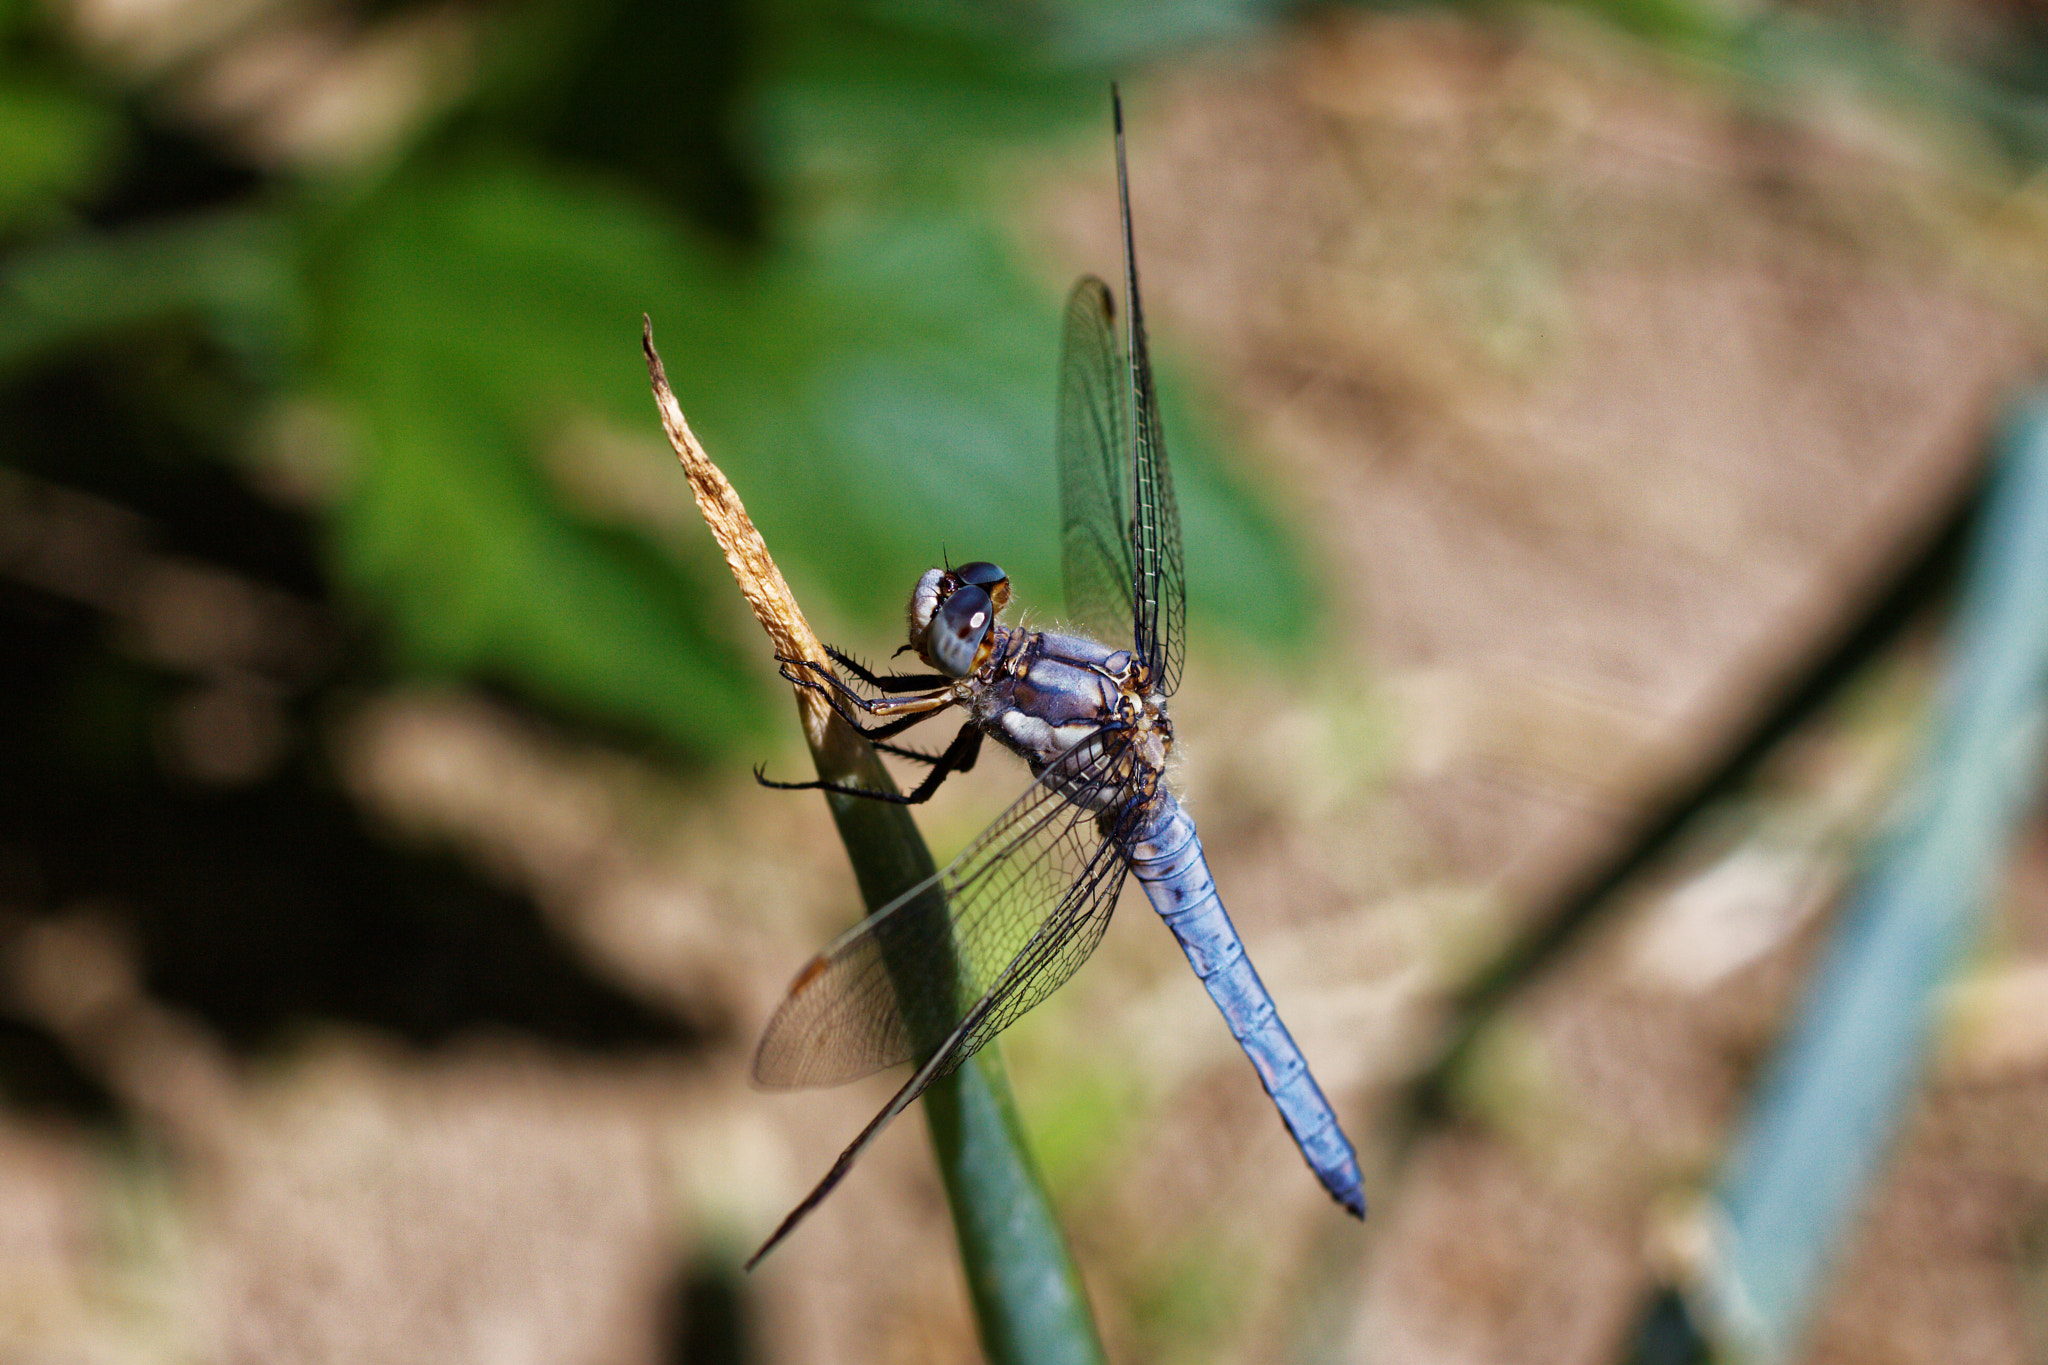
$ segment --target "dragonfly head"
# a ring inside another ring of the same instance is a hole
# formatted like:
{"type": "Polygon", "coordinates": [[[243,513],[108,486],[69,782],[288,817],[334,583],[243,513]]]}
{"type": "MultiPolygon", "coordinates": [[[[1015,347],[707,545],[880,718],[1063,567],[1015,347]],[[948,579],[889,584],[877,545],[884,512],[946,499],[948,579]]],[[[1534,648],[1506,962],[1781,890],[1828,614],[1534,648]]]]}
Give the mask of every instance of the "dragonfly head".
{"type": "Polygon", "coordinates": [[[912,594],[907,610],[910,645],[927,664],[949,677],[965,678],[983,663],[992,647],[994,626],[1010,599],[1009,579],[998,566],[985,562],[975,562],[950,569],[931,568],[922,576],[912,594]]]}

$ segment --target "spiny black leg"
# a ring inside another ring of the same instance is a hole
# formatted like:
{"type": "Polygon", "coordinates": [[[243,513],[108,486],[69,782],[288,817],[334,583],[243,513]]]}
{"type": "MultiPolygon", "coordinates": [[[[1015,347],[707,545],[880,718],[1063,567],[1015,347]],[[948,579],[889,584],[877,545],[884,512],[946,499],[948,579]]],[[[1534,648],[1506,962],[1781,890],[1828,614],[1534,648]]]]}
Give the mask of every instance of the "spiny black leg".
{"type": "MultiPolygon", "coordinates": [[[[821,694],[839,717],[870,742],[878,744],[886,752],[933,765],[933,771],[909,801],[924,801],[948,772],[970,769],[978,755],[980,731],[973,731],[973,743],[967,742],[967,726],[942,755],[934,756],[881,743],[958,703],[949,679],[936,678],[941,685],[922,696],[909,696],[902,699],[868,698],[853,689],[827,666],[808,660],[777,655],[784,679],[821,694]],[[873,722],[877,714],[895,717],[878,724],[873,722]]],[[[754,774],[762,785],[787,790],[817,789],[908,803],[905,798],[824,780],[790,783],[767,779],[761,767],[754,774]]],[[[833,658],[881,689],[895,679],[879,678],[839,651],[827,649],[833,658]]]]}
{"type": "MultiPolygon", "coordinates": [[[[927,753],[922,749],[906,749],[901,745],[887,745],[875,742],[873,746],[885,753],[892,753],[901,759],[910,759],[915,763],[943,763],[954,750],[961,746],[961,742],[956,736],[943,753],[927,753]]],[[[975,759],[981,758],[981,745],[976,743],[967,752],[952,758],[952,772],[975,772],[975,759]]],[[[981,731],[975,731],[975,735],[981,735],[981,731]]]]}
{"type": "Polygon", "coordinates": [[[933,763],[932,770],[918,786],[904,798],[906,804],[917,804],[928,799],[952,773],[970,771],[977,760],[984,732],[972,722],[963,725],[948,749],[933,763]]]}
{"type": "MultiPolygon", "coordinates": [[[[934,754],[874,740],[874,747],[885,753],[901,758],[929,765],[937,764],[945,757],[944,753],[934,754]]],[[[978,748],[954,764],[952,771],[958,773],[970,772],[978,756],[978,748]]]]}
{"type": "Polygon", "coordinates": [[[861,732],[872,744],[890,738],[916,725],[936,717],[940,713],[933,711],[916,713],[884,724],[874,726],[861,732]]]}
{"type": "Polygon", "coordinates": [[[898,804],[919,804],[929,799],[950,772],[970,770],[978,757],[983,732],[970,723],[964,726],[945,752],[934,759],[931,773],[908,794],[881,791],[822,779],[805,782],[784,782],[766,779],[764,767],[756,767],[755,776],[760,785],[783,790],[820,790],[898,804]]]}
{"type": "Polygon", "coordinates": [[[828,656],[868,685],[884,692],[892,693],[928,690],[949,685],[954,680],[941,674],[877,674],[849,655],[828,644],[825,649],[828,656]]]}
{"type": "Polygon", "coordinates": [[[871,742],[885,740],[936,717],[944,707],[937,707],[910,713],[891,721],[875,724],[849,711],[835,694],[824,692],[837,714],[858,733],[871,742]]]}
{"type": "MultiPolygon", "coordinates": [[[[862,719],[847,709],[837,694],[813,682],[805,684],[822,693],[839,716],[858,733],[885,752],[933,765],[944,764],[961,746],[957,737],[944,753],[935,756],[881,742],[936,716],[938,709],[917,712],[888,723],[866,727],[862,719]]],[[[765,765],[756,767],[755,776],[762,785],[785,790],[819,789],[841,791],[868,796],[882,796],[868,790],[816,781],[790,783],[766,779],[765,765]]],[[[970,770],[978,756],[978,746],[954,759],[953,772],[970,770]]]]}
{"type": "Polygon", "coordinates": [[[928,765],[936,764],[944,754],[935,754],[879,741],[872,741],[874,747],[881,752],[896,757],[928,765]]]}
{"type": "Polygon", "coordinates": [[[841,699],[869,714],[901,715],[914,711],[930,712],[955,704],[950,679],[939,679],[945,686],[929,689],[924,697],[911,696],[901,701],[886,697],[870,698],[858,692],[828,666],[811,661],[778,656],[781,676],[793,684],[821,692],[834,701],[836,710],[841,699]]]}
{"type": "Polygon", "coordinates": [[[864,709],[874,704],[873,700],[862,696],[837,677],[829,668],[806,660],[786,658],[778,655],[779,672],[786,681],[824,694],[842,716],[847,716],[843,703],[849,702],[864,709]]]}

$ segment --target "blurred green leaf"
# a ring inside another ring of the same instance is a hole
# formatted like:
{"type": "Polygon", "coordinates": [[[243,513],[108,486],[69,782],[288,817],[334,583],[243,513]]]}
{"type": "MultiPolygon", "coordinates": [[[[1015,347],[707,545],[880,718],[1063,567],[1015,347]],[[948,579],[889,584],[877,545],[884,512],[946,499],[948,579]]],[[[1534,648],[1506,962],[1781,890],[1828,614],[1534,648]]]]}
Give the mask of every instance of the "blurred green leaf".
{"type": "Polygon", "coordinates": [[[1130,1149],[1125,1136],[1136,1126],[1142,1125],[1149,1110],[1145,1087],[1130,1065],[1099,1058],[1092,1066],[1080,1067],[1072,1056],[1064,1056],[1055,1067],[1039,1063],[1028,1072],[1051,1083],[1037,1087],[1030,1121],[1034,1148],[1053,1185],[1064,1190],[1080,1189],[1130,1149]]]}
{"type": "Polygon", "coordinates": [[[1575,7],[1594,14],[1622,31],[1661,46],[1709,58],[1725,59],[1740,30],[1740,20],[1727,6],[1696,0],[1576,0],[1575,7]]]}
{"type": "Polygon", "coordinates": [[[35,219],[48,217],[57,203],[77,198],[99,181],[121,139],[121,122],[107,103],[68,89],[34,75],[0,70],[0,232],[36,224],[35,219]]]}
{"type": "MultiPolygon", "coordinates": [[[[320,277],[335,322],[325,353],[340,393],[363,410],[373,452],[338,527],[352,578],[391,606],[418,662],[531,676],[550,694],[655,725],[702,748],[746,731],[762,669],[720,649],[710,623],[720,611],[651,551],[630,562],[552,499],[532,457],[564,423],[589,412],[632,427],[652,425],[620,361],[620,340],[646,308],[665,339],[675,391],[807,595],[824,589],[854,618],[893,622],[909,583],[942,555],[1004,562],[1043,612],[1060,602],[1052,441],[1058,306],[1020,273],[992,212],[949,185],[898,202],[848,191],[815,210],[790,250],[742,267],[620,189],[530,160],[477,158],[417,168],[331,228],[320,277]]],[[[1309,596],[1279,529],[1220,473],[1205,445],[1183,438],[1175,454],[1195,565],[1196,609],[1270,640],[1300,639],[1309,596]]]]}
{"type": "MultiPolygon", "coordinates": [[[[829,595],[865,649],[892,647],[901,600],[920,571],[943,556],[997,559],[1043,618],[1060,604],[1052,436],[1060,291],[1027,270],[987,168],[1018,148],[1094,133],[1107,179],[1106,75],[1073,54],[1118,47],[1097,32],[1145,16],[1154,42],[1243,21],[1257,6],[1164,4],[1098,14],[1085,5],[1006,11],[797,0],[741,34],[710,24],[722,51],[773,53],[752,80],[722,83],[729,111],[691,123],[697,156],[741,155],[746,168],[696,172],[647,148],[609,158],[563,131],[608,89],[603,81],[546,73],[543,51],[568,64],[617,47],[635,5],[575,20],[542,3],[507,38],[534,51],[494,57],[470,110],[416,136],[402,162],[355,182],[274,182],[261,200],[111,231],[53,230],[0,267],[0,364],[18,366],[169,318],[188,319],[245,366],[243,393],[279,399],[303,388],[337,403],[361,441],[331,528],[336,567],[392,633],[403,666],[493,676],[570,709],[657,732],[698,751],[748,742],[765,724],[768,668],[733,628],[737,613],[696,545],[672,546],[647,529],[661,518],[581,501],[557,482],[576,430],[645,431],[659,460],[632,344],[643,311],[668,341],[671,377],[692,421],[739,483],[805,596],[829,595]],[[748,250],[684,227],[680,196],[702,196],[737,176],[759,194],[761,239],[748,250]]],[[[1268,645],[1305,641],[1314,600],[1282,531],[1186,418],[1193,405],[1168,391],[1196,620],[1222,621],[1268,645]]],[[[0,93],[0,158],[12,156],[24,211],[46,214],[136,132],[119,106],[25,83],[0,93]]],[[[642,126],[648,103],[609,104],[612,128],[642,126]]]]}
{"type": "Polygon", "coordinates": [[[716,633],[708,586],[692,584],[680,561],[637,533],[601,525],[569,509],[540,473],[535,456],[569,420],[590,412],[650,419],[631,359],[638,305],[654,290],[713,298],[716,281],[681,279],[676,263],[691,259],[678,234],[631,200],[515,161],[467,163],[399,179],[334,233],[341,243],[324,271],[334,328],[324,345],[328,381],[359,414],[369,440],[337,518],[338,555],[350,578],[392,613],[416,665],[493,673],[521,680],[563,703],[656,728],[681,745],[704,749],[759,726],[755,674],[716,633]]]}
{"type": "Polygon", "coordinates": [[[0,369],[16,368],[62,349],[172,316],[200,318],[214,335],[274,356],[290,348],[306,324],[306,304],[297,275],[294,237],[290,223],[267,211],[245,211],[202,215],[114,231],[65,234],[19,252],[0,267],[0,369]]]}

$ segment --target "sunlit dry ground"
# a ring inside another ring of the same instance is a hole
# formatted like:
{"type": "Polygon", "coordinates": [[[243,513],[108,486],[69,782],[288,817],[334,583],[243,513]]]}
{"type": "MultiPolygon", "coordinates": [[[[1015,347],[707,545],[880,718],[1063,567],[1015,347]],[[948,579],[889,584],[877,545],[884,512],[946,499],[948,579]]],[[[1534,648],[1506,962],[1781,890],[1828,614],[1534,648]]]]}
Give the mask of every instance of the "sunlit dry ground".
{"type": "MultiPolygon", "coordinates": [[[[1798,111],[1762,110],[1704,77],[1565,26],[1501,36],[1440,19],[1349,20],[1134,81],[1134,189],[1157,344],[1223,396],[1246,462],[1301,534],[1330,606],[1327,649],[1310,665],[1229,657],[1229,641],[1197,637],[1180,699],[1187,790],[1227,898],[1296,1035],[1365,1147],[1376,1214],[1363,1230],[1338,1216],[1306,1173],[1199,989],[1135,897],[1091,966],[1004,1042],[1115,1358],[1133,1360],[1607,1361],[1655,1274],[1682,1271],[1694,1242],[1685,1195],[1707,1178],[1837,893],[1909,750],[1935,657],[1897,659],[1642,886],[1592,944],[1509,1012],[1462,1083],[1462,1117],[1392,1162],[1384,1106],[1436,1037],[1438,999],[1537,898],[1617,837],[1641,797],[1726,738],[1752,699],[1936,512],[2042,338],[2043,205],[1973,182],[1941,129],[1813,94],[1798,111]]],[[[746,1048],[795,966],[848,921],[855,896],[820,803],[757,790],[743,772],[685,791],[631,761],[532,730],[462,695],[374,698],[334,738],[357,797],[405,837],[452,844],[539,902],[601,972],[713,1031],[704,1057],[601,1065],[510,1038],[477,1038],[425,1055],[334,1032],[247,1066],[141,996],[90,910],[17,946],[13,988],[155,1126],[152,1142],[116,1152],[14,1121],[0,1137],[0,1359],[650,1361],[691,1276],[719,1277],[764,1234],[887,1093],[886,1079],[820,1095],[761,1096],[745,1086],[746,1048]]],[[[1964,1020],[1838,1289],[1812,1360],[2006,1362],[2040,1356],[2048,1058],[2048,883],[2038,833],[1958,1005],[1964,1020]]],[[[757,1359],[955,1362],[977,1353],[924,1136],[908,1121],[739,1293],[757,1359]]],[[[1108,178],[1096,145],[1082,162],[1032,166],[1016,229],[1049,283],[1114,260],[1108,178]]],[[[924,822],[941,855],[967,836],[1017,775],[996,765],[924,822]]]]}

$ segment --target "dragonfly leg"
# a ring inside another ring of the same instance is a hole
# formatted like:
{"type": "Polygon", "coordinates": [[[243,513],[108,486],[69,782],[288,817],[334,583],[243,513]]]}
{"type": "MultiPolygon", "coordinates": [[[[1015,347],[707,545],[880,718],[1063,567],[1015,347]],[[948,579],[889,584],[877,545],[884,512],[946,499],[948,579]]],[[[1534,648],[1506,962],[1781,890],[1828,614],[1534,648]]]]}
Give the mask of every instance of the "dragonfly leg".
{"type": "MultiPolygon", "coordinates": [[[[883,723],[876,724],[847,706],[841,695],[814,684],[805,684],[822,693],[837,715],[856,731],[871,742],[886,740],[934,717],[946,705],[952,704],[950,700],[938,705],[923,707],[883,723]]],[[[902,756],[924,761],[931,761],[919,751],[902,751],[902,756]]]]}
{"type": "Polygon", "coordinates": [[[907,794],[892,793],[823,779],[801,782],[785,782],[767,779],[762,768],[755,769],[756,781],[764,786],[782,790],[820,790],[899,804],[920,804],[929,799],[950,774],[971,770],[978,758],[983,732],[970,722],[963,726],[947,750],[936,756],[902,750],[894,746],[882,746],[893,752],[932,764],[932,771],[907,794]]]}
{"type": "Polygon", "coordinates": [[[911,674],[877,674],[846,653],[828,645],[824,649],[833,661],[853,674],[861,681],[881,692],[894,693],[925,691],[948,686],[954,681],[939,673],[911,674]]]}
{"type": "Polygon", "coordinates": [[[912,792],[902,798],[906,804],[919,803],[929,798],[949,775],[971,771],[978,758],[984,734],[978,726],[970,722],[964,725],[946,750],[934,759],[925,759],[932,764],[931,770],[912,792]]]}
{"type": "MultiPolygon", "coordinates": [[[[779,657],[781,675],[789,682],[823,693],[843,715],[848,715],[841,703],[849,704],[872,717],[893,717],[936,711],[957,702],[953,680],[940,678],[941,685],[913,695],[874,698],[865,696],[849,685],[826,665],[812,661],[779,657]]],[[[896,680],[883,677],[877,685],[896,680]]]]}
{"type": "Polygon", "coordinates": [[[884,753],[900,758],[927,765],[935,764],[941,760],[943,753],[937,754],[880,741],[871,741],[876,749],[884,753]]]}
{"type": "MultiPolygon", "coordinates": [[[[929,765],[935,765],[946,760],[952,749],[936,754],[870,739],[876,749],[897,757],[929,765]]],[[[978,757],[979,750],[977,745],[975,750],[953,762],[949,770],[954,773],[963,773],[971,771],[978,757]]]]}
{"type": "Polygon", "coordinates": [[[863,729],[857,726],[863,736],[873,742],[887,739],[927,720],[934,718],[937,714],[936,709],[908,715],[887,723],[863,729]]]}

